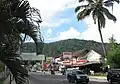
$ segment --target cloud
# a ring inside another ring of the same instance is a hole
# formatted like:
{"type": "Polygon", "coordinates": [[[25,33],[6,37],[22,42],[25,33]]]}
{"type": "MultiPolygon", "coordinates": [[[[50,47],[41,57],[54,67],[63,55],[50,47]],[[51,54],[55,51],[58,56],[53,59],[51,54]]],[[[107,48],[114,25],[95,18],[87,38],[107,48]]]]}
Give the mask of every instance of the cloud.
{"type": "Polygon", "coordinates": [[[48,25],[49,28],[49,26],[52,27],[55,25],[56,26],[58,26],[63,23],[59,23],[59,20],[61,18],[55,18],[57,14],[61,13],[61,12],[73,7],[73,4],[77,1],[75,0],[29,0],[30,3],[32,7],[34,7],[38,8],[41,12],[41,16],[43,21],[42,26],[44,26],[48,25]],[[53,20],[55,23],[53,25],[53,20]],[[57,22],[54,21],[58,20],[57,22]]]}
{"type": "MultiPolygon", "coordinates": [[[[120,6],[120,5],[115,4],[114,7],[113,13],[116,17],[117,18],[117,22],[115,24],[113,21],[106,19],[106,25],[104,29],[102,29],[102,31],[104,42],[108,42],[108,37],[109,39],[112,35],[113,34],[118,43],[119,42],[120,44],[120,36],[119,38],[120,34],[120,27],[119,29],[120,25],[120,14],[119,16],[120,12],[119,10],[120,6]]],[[[82,39],[89,40],[94,40],[100,42],[101,42],[100,36],[98,30],[98,26],[93,23],[93,21],[92,17],[89,17],[85,19],[86,24],[87,22],[88,28],[88,29],[82,33],[82,39]]]]}
{"type": "Polygon", "coordinates": [[[50,27],[47,31],[47,35],[50,36],[52,32],[52,29],[50,27]]]}
{"type": "Polygon", "coordinates": [[[74,27],[70,27],[69,30],[65,31],[59,33],[59,36],[58,36],[54,38],[49,38],[48,40],[53,42],[54,41],[64,40],[67,39],[80,38],[80,32],[77,31],[74,27]]]}
{"type": "Polygon", "coordinates": [[[54,21],[47,23],[49,22],[43,22],[41,26],[47,27],[50,28],[57,27],[65,23],[68,23],[72,20],[65,18],[61,18],[63,19],[59,19],[53,20],[54,21]]]}
{"type": "MultiPolygon", "coordinates": [[[[60,26],[62,24],[68,22],[69,24],[70,19],[68,18],[61,18],[57,17],[57,14],[61,13],[62,15],[62,12],[67,10],[67,9],[76,7],[76,5],[80,5],[75,1],[77,0],[29,0],[29,1],[32,6],[37,8],[40,9],[42,18],[43,20],[42,27],[49,28],[47,31],[49,34],[53,31],[52,30],[51,28],[60,26]]],[[[89,17],[85,19],[85,21],[88,26],[88,27],[84,32],[80,32],[75,29],[74,27],[70,27],[70,29],[68,30],[66,30],[62,32],[57,32],[58,36],[53,38],[44,38],[48,41],[51,42],[61,40],[72,38],[75,38],[89,40],[94,40],[100,42],[101,42],[100,36],[99,34],[97,25],[94,24],[93,21],[92,17],[89,17]]],[[[103,38],[105,42],[108,42],[108,38],[110,38],[113,33],[115,38],[120,44],[120,27],[119,29],[120,25],[120,15],[119,15],[120,13],[119,8],[120,10],[120,5],[115,4],[114,7],[113,14],[117,17],[117,21],[115,24],[114,22],[107,19],[106,20],[106,27],[103,29],[102,30],[103,38]]]]}

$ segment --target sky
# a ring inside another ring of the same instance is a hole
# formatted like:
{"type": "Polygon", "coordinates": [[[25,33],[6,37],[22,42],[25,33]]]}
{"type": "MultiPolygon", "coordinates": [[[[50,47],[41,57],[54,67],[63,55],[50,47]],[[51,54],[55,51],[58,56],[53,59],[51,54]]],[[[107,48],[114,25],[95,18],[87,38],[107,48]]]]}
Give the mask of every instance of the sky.
{"type": "MultiPolygon", "coordinates": [[[[72,39],[77,38],[75,39],[93,40],[99,42],[101,42],[100,37],[98,30],[97,24],[96,26],[93,22],[93,20],[91,16],[90,16],[86,18],[85,19],[78,22],[77,17],[76,19],[75,7],[78,5],[77,0],[27,0],[29,1],[31,6],[39,9],[40,11],[43,22],[41,24],[41,28],[40,26],[42,36],[43,36],[45,44],[46,43],[54,42],[56,41],[68,39],[72,39]]],[[[102,29],[103,38],[104,42],[109,42],[108,38],[109,38],[113,35],[117,42],[120,43],[120,14],[119,8],[120,10],[120,4],[115,4],[113,10],[113,14],[116,16],[117,20],[115,24],[113,21],[106,19],[106,25],[104,29],[102,29]]],[[[28,40],[31,41],[33,40],[28,40]]],[[[110,10],[111,12],[111,9],[110,10]]]]}

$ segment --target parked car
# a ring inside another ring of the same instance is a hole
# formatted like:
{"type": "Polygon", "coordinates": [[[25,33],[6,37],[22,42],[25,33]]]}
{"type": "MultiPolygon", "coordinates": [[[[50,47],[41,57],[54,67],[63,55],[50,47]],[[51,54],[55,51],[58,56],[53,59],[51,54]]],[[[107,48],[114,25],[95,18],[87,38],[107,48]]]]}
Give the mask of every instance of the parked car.
{"type": "Polygon", "coordinates": [[[118,82],[120,84],[120,69],[110,69],[109,71],[108,69],[107,79],[108,83],[111,84],[114,82],[118,82]]]}
{"type": "Polygon", "coordinates": [[[70,73],[68,73],[67,77],[68,81],[72,83],[79,84],[83,83],[88,84],[89,83],[89,79],[88,75],[83,72],[84,71],[78,70],[74,70],[70,73]]]}
{"type": "Polygon", "coordinates": [[[67,69],[66,72],[66,76],[71,73],[72,73],[73,69],[67,69]]]}

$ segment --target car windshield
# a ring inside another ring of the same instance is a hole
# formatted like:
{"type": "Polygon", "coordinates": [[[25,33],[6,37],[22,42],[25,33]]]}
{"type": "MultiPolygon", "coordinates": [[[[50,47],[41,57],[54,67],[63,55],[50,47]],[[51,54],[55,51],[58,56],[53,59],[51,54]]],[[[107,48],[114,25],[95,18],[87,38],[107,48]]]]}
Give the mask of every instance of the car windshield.
{"type": "Polygon", "coordinates": [[[80,71],[76,71],[76,74],[84,74],[84,72],[80,71]]]}

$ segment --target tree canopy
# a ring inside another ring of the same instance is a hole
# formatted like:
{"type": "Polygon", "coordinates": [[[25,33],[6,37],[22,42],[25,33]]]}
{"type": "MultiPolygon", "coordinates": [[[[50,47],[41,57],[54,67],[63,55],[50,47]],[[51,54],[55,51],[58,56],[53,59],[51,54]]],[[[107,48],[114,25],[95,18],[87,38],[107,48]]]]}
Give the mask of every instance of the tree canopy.
{"type": "Polygon", "coordinates": [[[23,38],[27,38],[26,37],[26,35],[30,36],[35,42],[36,46],[36,50],[37,54],[40,54],[42,52],[43,44],[42,38],[41,35],[39,28],[40,28],[40,24],[42,21],[39,10],[30,6],[29,2],[26,0],[0,0],[0,34],[0,59],[10,70],[15,78],[16,84],[27,84],[29,83],[28,78],[28,74],[27,70],[23,67],[21,65],[20,48],[20,47],[24,40],[23,38]],[[25,34],[25,37],[22,35],[20,34],[25,34]]]}
{"type": "Polygon", "coordinates": [[[109,40],[110,44],[109,42],[110,50],[108,51],[107,60],[107,64],[109,64],[111,68],[120,68],[120,45],[117,44],[116,41],[112,35],[111,39],[110,37],[109,40]]]}
{"type": "Polygon", "coordinates": [[[105,57],[107,55],[106,48],[105,48],[102,35],[101,28],[104,28],[106,23],[106,18],[105,18],[106,16],[109,20],[113,20],[115,23],[117,19],[116,18],[112,13],[111,14],[107,8],[109,7],[113,7],[114,2],[117,2],[119,5],[119,0],[78,0],[79,2],[79,3],[87,1],[85,2],[88,3],[84,5],[84,3],[82,3],[82,5],[77,6],[75,10],[76,14],[77,12],[77,17],[78,21],[83,19],[87,17],[88,16],[92,15],[93,21],[94,19],[94,24],[98,23],[96,24],[98,24],[98,29],[102,43],[102,44],[104,55],[105,57]]]}

